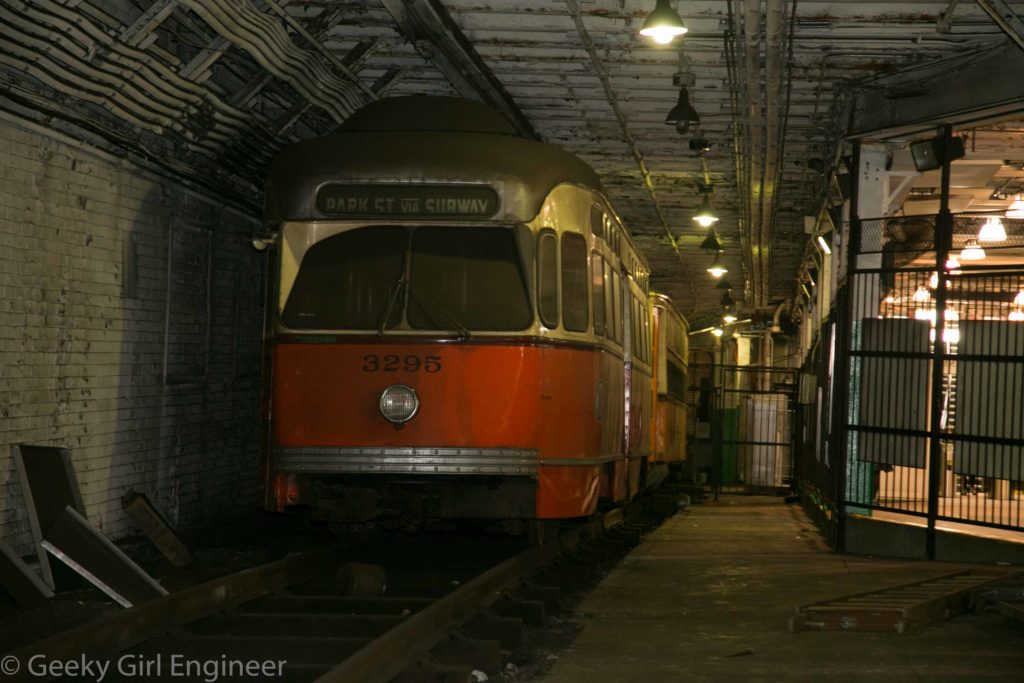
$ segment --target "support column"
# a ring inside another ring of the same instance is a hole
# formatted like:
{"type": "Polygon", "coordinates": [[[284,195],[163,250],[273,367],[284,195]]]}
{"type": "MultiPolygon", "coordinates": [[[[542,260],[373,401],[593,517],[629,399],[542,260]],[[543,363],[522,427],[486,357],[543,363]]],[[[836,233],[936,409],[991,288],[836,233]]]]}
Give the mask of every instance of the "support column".
{"type": "Polygon", "coordinates": [[[928,467],[928,497],[926,553],[928,559],[935,560],[936,525],[942,481],[946,466],[943,449],[941,419],[943,407],[943,383],[946,354],[943,333],[945,329],[946,304],[948,297],[946,271],[946,264],[952,245],[953,218],[949,208],[951,154],[952,124],[945,124],[942,129],[943,136],[942,141],[943,159],[941,181],[940,208],[936,223],[935,242],[935,272],[939,274],[935,295],[935,336],[932,352],[930,435],[928,467]]]}
{"type": "MultiPolygon", "coordinates": [[[[848,238],[847,288],[850,311],[846,355],[849,383],[847,387],[846,424],[858,424],[860,412],[862,367],[860,359],[850,357],[848,352],[861,350],[863,319],[877,317],[881,296],[881,278],[879,273],[859,273],[860,270],[882,268],[882,253],[861,254],[861,237],[860,222],[862,218],[878,218],[885,215],[888,193],[888,178],[885,170],[886,149],[884,144],[863,142],[859,146],[857,175],[848,238]]],[[[842,431],[845,435],[845,498],[852,503],[870,503],[873,492],[874,465],[858,459],[858,436],[844,427],[842,431]]],[[[871,514],[868,509],[853,505],[846,508],[846,513],[871,514]]]]}

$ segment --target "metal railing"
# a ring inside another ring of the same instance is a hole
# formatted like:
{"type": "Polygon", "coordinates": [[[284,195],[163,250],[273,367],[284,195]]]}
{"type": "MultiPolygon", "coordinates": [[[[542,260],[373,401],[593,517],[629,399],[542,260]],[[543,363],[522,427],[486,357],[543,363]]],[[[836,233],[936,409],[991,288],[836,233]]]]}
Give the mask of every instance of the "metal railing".
{"type": "Polygon", "coordinates": [[[979,242],[979,232],[990,215],[953,215],[945,229],[939,216],[864,220],[855,231],[847,280],[840,290],[832,321],[821,329],[816,348],[809,355],[801,376],[816,384],[813,392],[801,391],[798,476],[802,489],[820,499],[819,514],[860,514],[899,522],[925,518],[931,535],[935,528],[980,532],[980,527],[1024,532],[1024,220],[1002,220],[1005,239],[979,242]],[[966,250],[973,245],[985,250],[982,256],[966,250]],[[936,268],[941,257],[946,267],[936,268]]]}

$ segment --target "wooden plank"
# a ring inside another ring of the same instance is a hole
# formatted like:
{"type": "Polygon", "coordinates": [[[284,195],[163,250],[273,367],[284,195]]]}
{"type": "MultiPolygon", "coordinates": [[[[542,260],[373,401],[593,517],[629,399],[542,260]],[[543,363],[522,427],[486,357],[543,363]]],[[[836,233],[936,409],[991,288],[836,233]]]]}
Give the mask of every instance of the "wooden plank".
{"type": "Polygon", "coordinates": [[[870,590],[837,597],[831,599],[805,604],[798,606],[797,611],[799,611],[806,607],[833,602],[839,600],[865,596],[875,595],[884,591],[888,591],[917,586],[924,581],[928,581],[947,578],[965,573],[964,571],[961,571],[952,573],[940,575],[930,578],[883,588],[870,590]]]}
{"type": "Polygon", "coordinates": [[[909,632],[929,622],[951,617],[968,610],[972,602],[971,597],[980,587],[1004,580],[1009,574],[969,570],[955,574],[884,589],[837,598],[799,607],[796,616],[790,619],[790,630],[856,630],[909,632]]]}
{"type": "Polygon", "coordinates": [[[73,508],[68,505],[64,514],[46,531],[43,543],[45,548],[122,606],[128,608],[135,604],[168,595],[166,590],[97,530],[73,508]]]}
{"type": "Polygon", "coordinates": [[[84,507],[68,450],[56,447],[19,444],[12,446],[12,455],[18,472],[43,581],[54,589],[74,588],[79,585],[73,573],[59,567],[52,567],[43,545],[43,538],[50,525],[62,516],[64,509],[69,506],[84,515],[84,507]]]}
{"type": "Polygon", "coordinates": [[[10,546],[0,541],[0,584],[21,607],[30,607],[40,604],[53,597],[53,593],[49,586],[38,577],[35,573],[10,546]]]}
{"type": "Polygon", "coordinates": [[[175,567],[184,567],[194,562],[191,554],[162,516],[153,506],[145,495],[134,491],[129,491],[122,499],[122,507],[150,540],[175,567]]]}

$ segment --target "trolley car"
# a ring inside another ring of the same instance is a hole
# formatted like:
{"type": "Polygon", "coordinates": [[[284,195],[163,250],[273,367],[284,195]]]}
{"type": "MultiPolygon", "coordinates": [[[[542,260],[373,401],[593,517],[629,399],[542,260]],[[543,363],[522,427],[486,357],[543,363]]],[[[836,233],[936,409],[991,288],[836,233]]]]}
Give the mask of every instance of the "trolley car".
{"type": "Polygon", "coordinates": [[[407,97],[376,101],[354,114],[335,135],[295,144],[277,156],[266,187],[266,241],[272,245],[265,338],[263,467],[266,508],[281,511],[293,506],[311,506],[319,517],[342,523],[391,522],[414,526],[433,519],[485,519],[514,531],[526,521],[588,516],[600,503],[628,500],[643,484],[650,459],[653,409],[651,304],[648,295],[649,268],[607,200],[594,170],[563,149],[520,137],[500,115],[481,104],[453,98],[407,97]]]}
{"type": "Polygon", "coordinates": [[[686,458],[687,442],[686,436],[687,412],[685,398],[688,376],[688,351],[689,327],[686,320],[676,309],[668,297],[653,291],[650,295],[653,317],[653,333],[654,369],[653,386],[654,418],[651,425],[651,463],[648,483],[652,484],[666,476],[669,467],[681,468],[683,462],[686,458]]]}

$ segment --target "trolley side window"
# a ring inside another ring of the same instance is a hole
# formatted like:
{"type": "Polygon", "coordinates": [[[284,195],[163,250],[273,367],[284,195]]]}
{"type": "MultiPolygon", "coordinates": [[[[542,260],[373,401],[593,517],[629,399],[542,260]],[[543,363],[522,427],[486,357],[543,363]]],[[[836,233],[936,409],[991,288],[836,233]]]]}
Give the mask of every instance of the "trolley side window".
{"type": "Polygon", "coordinates": [[[604,292],[606,316],[606,336],[610,339],[618,341],[615,335],[615,313],[613,289],[614,289],[614,282],[612,276],[612,270],[609,263],[605,260],[604,265],[604,292]]]}
{"type": "Polygon", "coordinates": [[[606,322],[604,289],[604,259],[596,252],[592,252],[591,257],[591,283],[593,307],[594,329],[595,334],[600,335],[604,335],[606,331],[606,322]]]}
{"type": "Polygon", "coordinates": [[[557,327],[559,322],[558,281],[557,239],[553,231],[545,231],[540,234],[538,249],[538,306],[541,320],[545,326],[552,329],[557,327]]]}
{"type": "MultiPolygon", "coordinates": [[[[333,236],[312,246],[304,256],[292,290],[282,311],[282,320],[289,328],[375,329],[379,327],[403,272],[408,237],[406,229],[397,227],[372,227],[352,230],[333,236]]],[[[389,327],[397,324],[401,313],[400,306],[393,306],[388,322],[389,327]]]]}
{"type": "Polygon", "coordinates": [[[407,319],[413,329],[444,330],[458,329],[506,331],[527,329],[533,321],[527,286],[521,269],[516,239],[512,230],[492,227],[420,227],[413,232],[410,281],[408,294],[407,319]]]}
{"type": "Polygon", "coordinates": [[[621,344],[625,341],[624,334],[623,321],[625,314],[623,307],[622,282],[620,274],[613,269],[612,274],[613,288],[613,298],[614,314],[612,324],[614,331],[614,339],[621,344]]]}
{"type": "Polygon", "coordinates": [[[587,248],[585,239],[581,235],[565,232],[562,236],[562,310],[563,324],[566,330],[584,332],[588,327],[588,281],[587,248]]]}

